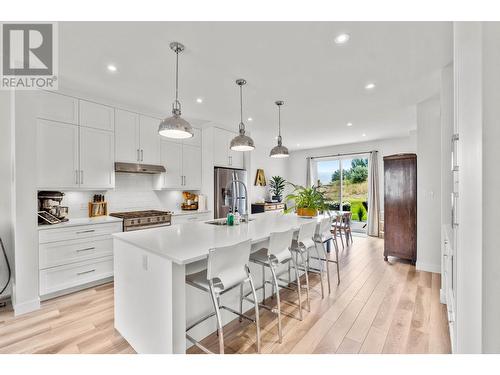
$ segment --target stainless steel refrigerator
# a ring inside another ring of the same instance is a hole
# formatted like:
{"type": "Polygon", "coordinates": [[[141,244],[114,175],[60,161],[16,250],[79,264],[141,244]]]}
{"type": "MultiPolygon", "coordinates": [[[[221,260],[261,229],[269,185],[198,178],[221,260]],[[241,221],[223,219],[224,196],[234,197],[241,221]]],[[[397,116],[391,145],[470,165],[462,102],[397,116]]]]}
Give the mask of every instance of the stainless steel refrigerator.
{"type": "Polygon", "coordinates": [[[246,170],[241,170],[225,168],[215,168],[214,179],[214,218],[225,218],[229,212],[230,212],[234,202],[236,209],[240,214],[246,213],[246,201],[248,198],[245,194],[244,188],[239,184],[232,184],[232,180],[239,180],[246,184],[247,182],[247,174],[246,170]]]}

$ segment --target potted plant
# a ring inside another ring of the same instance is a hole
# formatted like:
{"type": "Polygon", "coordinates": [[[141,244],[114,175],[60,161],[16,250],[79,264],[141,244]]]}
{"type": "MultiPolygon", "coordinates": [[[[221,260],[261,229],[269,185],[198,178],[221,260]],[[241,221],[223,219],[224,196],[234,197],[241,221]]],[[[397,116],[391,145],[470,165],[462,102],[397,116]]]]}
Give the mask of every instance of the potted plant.
{"type": "Polygon", "coordinates": [[[314,186],[310,187],[305,187],[298,185],[291,184],[294,188],[293,192],[286,196],[286,201],[291,201],[295,204],[289,206],[286,211],[287,213],[295,210],[298,216],[311,217],[317,216],[318,211],[328,210],[328,206],[325,200],[324,193],[318,190],[318,187],[314,186]]]}
{"type": "Polygon", "coordinates": [[[283,178],[279,176],[273,176],[270,180],[270,191],[272,195],[271,196],[272,200],[281,203],[282,199],[282,195],[285,188],[286,180],[283,178]]]}

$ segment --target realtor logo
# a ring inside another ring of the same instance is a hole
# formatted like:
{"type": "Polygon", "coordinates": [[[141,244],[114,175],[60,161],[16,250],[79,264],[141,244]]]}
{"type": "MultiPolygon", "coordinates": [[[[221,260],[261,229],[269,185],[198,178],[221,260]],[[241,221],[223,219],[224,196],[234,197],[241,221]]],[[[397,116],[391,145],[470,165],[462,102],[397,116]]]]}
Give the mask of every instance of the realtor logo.
{"type": "Polygon", "coordinates": [[[2,52],[1,65],[1,83],[0,88],[5,89],[15,88],[16,89],[57,89],[57,25],[54,23],[3,23],[1,29],[2,52]]]}

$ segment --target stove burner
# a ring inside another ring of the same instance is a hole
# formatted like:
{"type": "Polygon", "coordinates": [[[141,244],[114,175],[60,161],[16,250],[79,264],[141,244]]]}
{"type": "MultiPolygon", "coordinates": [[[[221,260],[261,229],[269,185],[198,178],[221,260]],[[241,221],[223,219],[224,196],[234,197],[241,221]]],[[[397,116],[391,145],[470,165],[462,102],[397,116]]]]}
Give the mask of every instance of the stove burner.
{"type": "Polygon", "coordinates": [[[172,212],[168,211],[148,210],[143,211],[137,211],[125,212],[111,213],[110,216],[118,217],[123,219],[123,232],[131,231],[141,229],[145,229],[154,227],[167,226],[171,225],[171,216],[172,212]]]}

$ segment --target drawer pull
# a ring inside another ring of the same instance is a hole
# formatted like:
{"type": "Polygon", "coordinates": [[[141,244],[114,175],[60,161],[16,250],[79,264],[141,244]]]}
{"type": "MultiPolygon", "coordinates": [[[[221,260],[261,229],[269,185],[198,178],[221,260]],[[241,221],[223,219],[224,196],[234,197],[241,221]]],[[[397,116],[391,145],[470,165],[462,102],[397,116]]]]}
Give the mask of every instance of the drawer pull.
{"type": "Polygon", "coordinates": [[[81,252],[93,250],[96,248],[94,247],[88,247],[90,248],[78,249],[77,252],[81,252]]]}
{"type": "Polygon", "coordinates": [[[80,272],[77,273],[78,276],[91,273],[96,271],[96,269],[93,269],[91,270],[80,272]]]}
{"type": "Polygon", "coordinates": [[[76,232],[76,234],[91,233],[96,231],[93,229],[92,230],[88,230],[76,232]]]}

